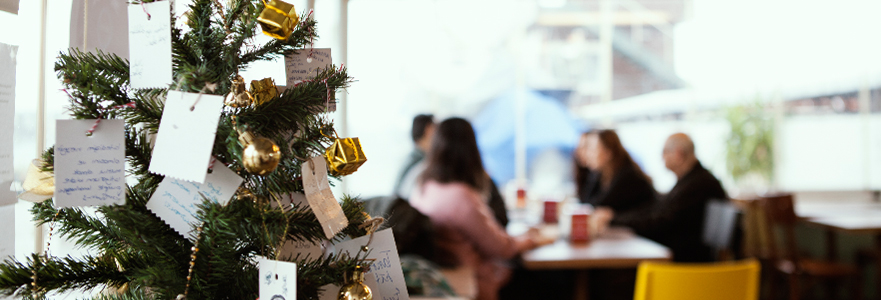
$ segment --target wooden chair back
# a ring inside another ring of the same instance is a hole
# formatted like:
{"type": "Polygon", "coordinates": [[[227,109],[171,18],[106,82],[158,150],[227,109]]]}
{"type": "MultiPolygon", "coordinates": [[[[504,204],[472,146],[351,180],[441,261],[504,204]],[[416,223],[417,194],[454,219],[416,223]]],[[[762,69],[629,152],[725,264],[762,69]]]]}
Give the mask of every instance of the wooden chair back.
{"type": "Polygon", "coordinates": [[[799,220],[795,213],[794,206],[794,200],[792,194],[781,194],[779,195],[759,197],[759,203],[765,215],[767,221],[766,234],[769,258],[773,260],[777,260],[781,259],[790,260],[797,266],[798,256],[797,246],[794,231],[794,226],[799,220]],[[775,227],[779,227],[783,233],[782,240],[783,245],[782,249],[778,249],[778,238],[776,232],[775,227]]]}

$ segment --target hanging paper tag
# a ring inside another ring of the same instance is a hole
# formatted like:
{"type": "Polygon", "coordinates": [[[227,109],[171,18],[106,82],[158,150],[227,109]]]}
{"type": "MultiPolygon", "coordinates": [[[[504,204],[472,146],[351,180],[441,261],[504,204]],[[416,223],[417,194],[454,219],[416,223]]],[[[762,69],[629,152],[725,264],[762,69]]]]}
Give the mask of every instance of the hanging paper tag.
{"type": "MultiPolygon", "coordinates": [[[[378,292],[383,295],[383,299],[405,300],[409,298],[399,256],[397,250],[393,234],[391,229],[384,229],[373,234],[373,238],[368,247],[370,252],[365,259],[375,259],[369,270],[368,274],[374,274],[378,287],[378,292]]],[[[338,254],[347,253],[351,257],[357,255],[363,246],[367,245],[370,238],[369,234],[361,237],[337,244],[338,254]]]]}
{"type": "MultiPolygon", "coordinates": [[[[70,48],[76,48],[86,52],[96,52],[100,50],[105,53],[112,53],[124,59],[129,59],[129,32],[127,8],[127,1],[107,0],[74,0],[71,5],[69,33],[70,48]]],[[[142,16],[147,16],[141,11],[142,16]]]]}
{"type": "MultiPolygon", "coordinates": [[[[15,112],[15,91],[16,59],[17,51],[18,47],[0,43],[0,205],[12,204],[17,202],[15,192],[11,192],[9,188],[13,180],[13,149],[14,141],[13,137],[15,112]]],[[[17,12],[17,1],[14,1],[16,8],[17,12]]]]}
{"type": "MultiPolygon", "coordinates": [[[[18,47],[0,43],[0,182],[10,182],[14,180],[13,175],[13,149],[14,141],[13,137],[15,113],[16,57],[18,47]]],[[[0,184],[0,190],[4,186],[9,186],[6,184],[0,184]]]]}
{"type": "Polygon", "coordinates": [[[87,131],[95,124],[96,120],[56,120],[56,140],[54,152],[55,192],[55,207],[73,207],[124,204],[125,200],[125,155],[124,120],[102,120],[91,136],[87,136],[87,131]]]}
{"type": "Polygon", "coordinates": [[[150,164],[149,171],[158,174],[201,183],[205,181],[206,171],[208,167],[223,103],[223,96],[189,93],[175,91],[169,91],[163,112],[150,164]],[[195,105],[194,111],[189,110],[195,105]]]}
{"type": "Polygon", "coordinates": [[[303,181],[305,195],[308,202],[322,227],[327,238],[330,239],[337,233],[348,226],[348,221],[338,202],[333,195],[329,185],[325,159],[320,156],[316,156],[301,165],[301,170],[303,181]]]}
{"type": "Polygon", "coordinates": [[[301,49],[298,53],[285,56],[285,63],[287,74],[286,86],[293,86],[298,83],[306,80],[310,80],[316,77],[321,70],[332,64],[331,52],[331,48],[316,48],[312,49],[301,49]]]}
{"type": "MultiPolygon", "coordinates": [[[[131,87],[136,89],[143,88],[164,88],[173,82],[172,66],[170,1],[157,1],[140,5],[134,4],[128,6],[129,43],[130,65],[130,75],[131,87]]],[[[110,23],[103,26],[112,26],[110,23]]]]}
{"type": "Polygon", "coordinates": [[[0,206],[0,225],[4,229],[0,231],[0,259],[4,260],[9,256],[13,256],[15,253],[15,205],[7,205],[5,206],[0,206]]]}
{"type": "Polygon", "coordinates": [[[310,262],[322,257],[323,255],[323,250],[320,245],[307,241],[299,241],[287,240],[282,246],[280,252],[282,258],[287,258],[294,259],[298,261],[303,261],[310,262]]]}
{"type": "MultiPolygon", "coordinates": [[[[195,216],[198,210],[197,205],[203,203],[203,196],[222,205],[226,205],[243,181],[241,177],[221,163],[215,163],[213,173],[207,174],[205,183],[196,183],[167,177],[163,179],[146,205],[149,209],[183,236],[187,236],[193,225],[197,223],[195,216]]],[[[202,170],[207,173],[207,168],[202,170]]]]}
{"type": "Polygon", "coordinates": [[[258,258],[259,270],[259,299],[276,300],[295,300],[297,292],[296,284],[297,278],[297,265],[294,263],[271,260],[264,258],[258,258]]]}

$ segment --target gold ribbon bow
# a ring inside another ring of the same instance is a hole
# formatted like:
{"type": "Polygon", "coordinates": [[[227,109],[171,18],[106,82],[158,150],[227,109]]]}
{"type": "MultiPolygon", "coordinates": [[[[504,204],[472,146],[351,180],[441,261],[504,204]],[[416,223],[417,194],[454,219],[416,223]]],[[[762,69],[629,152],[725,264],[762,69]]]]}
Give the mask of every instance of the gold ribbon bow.
{"type": "Polygon", "coordinates": [[[55,184],[54,174],[41,170],[42,166],[46,164],[41,160],[35,159],[29,167],[28,172],[22,185],[22,186],[25,191],[19,195],[19,199],[37,203],[44,201],[54,196],[55,184]]]}

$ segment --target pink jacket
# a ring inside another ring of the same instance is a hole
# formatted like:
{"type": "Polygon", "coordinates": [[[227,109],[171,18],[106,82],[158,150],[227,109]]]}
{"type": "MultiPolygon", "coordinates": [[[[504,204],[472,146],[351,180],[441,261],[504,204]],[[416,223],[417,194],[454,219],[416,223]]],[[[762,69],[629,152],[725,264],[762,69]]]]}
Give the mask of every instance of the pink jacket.
{"type": "Polygon", "coordinates": [[[490,209],[480,194],[472,188],[463,183],[448,183],[444,184],[429,180],[416,190],[410,201],[412,206],[430,218],[435,230],[435,240],[440,252],[450,255],[457,259],[460,265],[468,267],[476,272],[478,300],[493,300],[498,298],[498,291],[508,278],[510,271],[499,263],[503,260],[509,259],[516,255],[521,247],[517,240],[508,235],[494,218],[490,209]]]}

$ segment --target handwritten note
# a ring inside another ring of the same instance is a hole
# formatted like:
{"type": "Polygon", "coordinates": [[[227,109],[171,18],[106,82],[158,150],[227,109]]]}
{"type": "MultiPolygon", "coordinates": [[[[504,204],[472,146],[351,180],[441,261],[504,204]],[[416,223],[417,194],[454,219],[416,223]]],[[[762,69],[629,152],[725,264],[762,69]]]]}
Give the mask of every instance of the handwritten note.
{"type": "Polygon", "coordinates": [[[313,49],[301,49],[298,53],[289,55],[285,57],[285,62],[287,77],[286,86],[292,86],[305,80],[310,80],[317,76],[320,71],[330,65],[332,65],[331,48],[315,48],[313,49]]]}
{"type": "Polygon", "coordinates": [[[318,244],[307,241],[300,241],[288,240],[282,245],[280,253],[281,253],[281,257],[286,258],[295,259],[298,261],[307,261],[305,262],[313,261],[323,256],[323,248],[318,244]]]}
{"type": "Polygon", "coordinates": [[[338,202],[333,195],[329,185],[328,179],[326,162],[323,157],[316,156],[301,165],[301,170],[303,181],[305,195],[308,202],[322,227],[327,238],[330,239],[337,233],[348,226],[348,221],[338,202]]]}
{"type": "Polygon", "coordinates": [[[0,43],[0,205],[14,204],[17,201],[15,193],[10,191],[9,188],[13,180],[13,148],[14,140],[13,135],[14,129],[15,105],[15,93],[16,59],[18,47],[0,43]]]}
{"type": "Polygon", "coordinates": [[[206,172],[209,162],[223,103],[223,97],[215,95],[202,95],[169,90],[163,112],[154,148],[149,170],[154,173],[190,181],[201,183],[205,181],[206,172]]]}
{"type": "MultiPolygon", "coordinates": [[[[204,183],[191,182],[168,177],[164,178],[146,205],[149,209],[183,236],[188,236],[190,230],[197,221],[195,216],[198,210],[197,205],[203,203],[203,196],[217,203],[224,205],[229,201],[243,181],[236,173],[220,163],[215,163],[213,172],[207,175],[204,183]]],[[[202,171],[207,172],[207,168],[202,171]]]]}
{"type": "Polygon", "coordinates": [[[170,7],[170,1],[157,1],[140,5],[131,4],[128,8],[129,42],[130,66],[130,79],[132,88],[159,88],[166,87],[173,82],[172,65],[170,7]],[[149,13],[150,17],[144,12],[145,8],[149,13]]]}
{"type": "MultiPolygon", "coordinates": [[[[369,253],[366,258],[375,260],[371,266],[368,274],[373,274],[382,300],[408,300],[409,298],[399,256],[391,229],[385,229],[374,233],[373,241],[369,245],[369,253]]],[[[356,256],[364,245],[368,245],[369,235],[342,242],[336,245],[339,254],[347,253],[351,256],[356,256]]]]}
{"type": "Polygon", "coordinates": [[[70,48],[77,48],[84,51],[96,52],[100,50],[106,53],[112,53],[122,58],[129,59],[129,34],[128,25],[127,2],[115,0],[74,0],[71,4],[69,34],[70,48]],[[88,17],[87,22],[84,17],[88,17]],[[109,26],[106,24],[114,24],[109,26]]]}
{"type": "Polygon", "coordinates": [[[271,260],[264,258],[258,258],[259,278],[259,298],[271,300],[295,300],[297,292],[296,285],[297,265],[294,263],[271,260]]]}
{"type": "Polygon", "coordinates": [[[125,200],[125,157],[124,120],[102,120],[91,136],[86,135],[87,131],[95,124],[95,120],[56,120],[56,135],[54,168],[55,172],[55,206],[60,207],[71,207],[124,204],[125,200]]]}
{"type": "Polygon", "coordinates": [[[0,225],[4,229],[0,231],[0,260],[3,260],[10,256],[14,255],[15,249],[15,205],[7,205],[5,206],[0,206],[0,225]]]}

